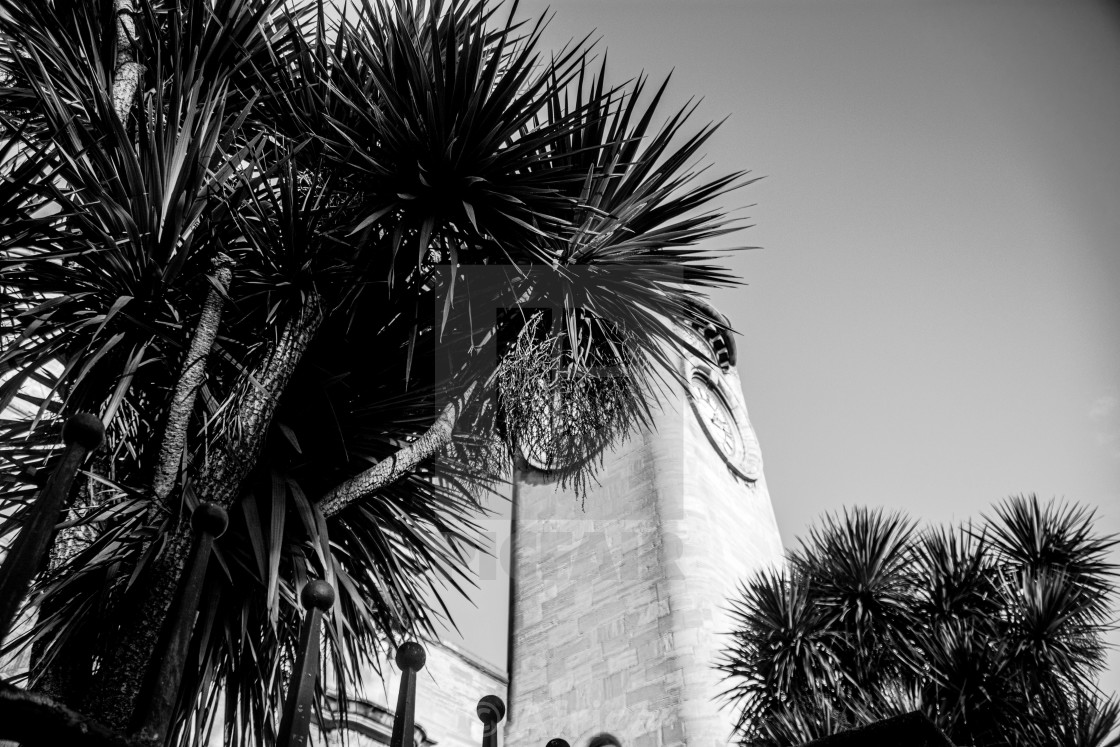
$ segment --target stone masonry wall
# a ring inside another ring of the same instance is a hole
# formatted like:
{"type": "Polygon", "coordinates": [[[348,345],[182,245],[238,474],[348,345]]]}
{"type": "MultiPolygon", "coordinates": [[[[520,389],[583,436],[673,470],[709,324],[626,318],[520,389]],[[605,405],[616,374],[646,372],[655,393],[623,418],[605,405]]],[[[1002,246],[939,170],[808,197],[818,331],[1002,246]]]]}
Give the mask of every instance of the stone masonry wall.
{"type": "MultiPolygon", "coordinates": [[[[716,702],[722,687],[713,665],[731,624],[724,609],[740,578],[781,559],[781,545],[764,478],[752,483],[732,473],[711,443],[682,390],[656,415],[654,432],[636,436],[609,455],[582,507],[575,496],[558,490],[553,476],[527,468],[517,477],[513,596],[514,611],[510,693],[512,704],[506,732],[506,747],[537,747],[558,736],[579,747],[600,731],[612,733],[627,747],[730,744],[734,715],[716,702]]],[[[726,383],[742,419],[746,417],[737,376],[730,371],[726,383]]]]}

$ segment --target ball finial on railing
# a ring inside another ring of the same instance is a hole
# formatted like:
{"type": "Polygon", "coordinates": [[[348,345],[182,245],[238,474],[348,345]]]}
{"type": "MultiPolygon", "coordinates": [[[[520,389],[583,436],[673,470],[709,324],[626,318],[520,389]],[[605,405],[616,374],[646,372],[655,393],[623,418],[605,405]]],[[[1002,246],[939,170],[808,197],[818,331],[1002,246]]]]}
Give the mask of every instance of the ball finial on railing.
{"type": "Polygon", "coordinates": [[[554,738],[549,741],[546,745],[546,747],[570,747],[569,743],[565,740],[561,738],[554,738]]]}
{"type": "Polygon", "coordinates": [[[621,743],[618,738],[609,733],[603,732],[591,738],[588,743],[588,747],[621,747],[621,743]]]}
{"type": "Polygon", "coordinates": [[[475,710],[479,719],[484,723],[499,723],[504,717],[506,712],[506,708],[503,701],[499,696],[493,695],[486,695],[480,699],[475,710]]]}
{"type": "Polygon", "coordinates": [[[333,605],[335,598],[335,593],[332,586],[324,580],[318,579],[309,582],[302,588],[300,600],[306,610],[317,609],[326,611],[333,605]]]}
{"type": "Polygon", "coordinates": [[[68,419],[64,425],[62,433],[64,442],[68,444],[75,443],[83,447],[88,451],[93,451],[100,446],[104,438],[104,427],[100,419],[91,413],[83,412],[76,414],[68,419]]]}
{"type": "Polygon", "coordinates": [[[418,643],[409,641],[403,644],[397,649],[395,656],[395,661],[398,667],[403,670],[419,671],[423,668],[426,662],[426,653],[423,647],[418,643]]]}
{"type": "Polygon", "coordinates": [[[215,503],[209,502],[202,502],[193,510],[191,517],[191,527],[196,532],[204,532],[216,538],[221,536],[225,531],[228,525],[228,514],[225,509],[215,503]]]}

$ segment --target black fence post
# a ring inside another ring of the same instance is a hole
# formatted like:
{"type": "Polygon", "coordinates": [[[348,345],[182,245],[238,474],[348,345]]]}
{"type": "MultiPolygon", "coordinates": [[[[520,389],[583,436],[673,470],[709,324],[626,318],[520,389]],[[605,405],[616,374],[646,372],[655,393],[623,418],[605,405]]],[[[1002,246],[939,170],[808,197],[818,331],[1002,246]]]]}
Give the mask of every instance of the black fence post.
{"type": "Polygon", "coordinates": [[[276,744],[280,747],[302,747],[307,744],[315,685],[318,676],[321,620],[323,613],[334,605],[335,595],[333,588],[324,580],[314,580],[305,585],[301,593],[301,603],[307,611],[285,703],[283,715],[276,744]]]}
{"type": "Polygon", "coordinates": [[[63,439],[66,446],[60,461],[55,467],[28,510],[28,516],[12,544],[0,570],[0,643],[7,637],[19,608],[34,577],[40,570],[53,537],[60,514],[80,466],[86,456],[100,446],[104,438],[104,427],[97,417],[89,413],[79,413],[70,418],[63,427],[63,439]]]}
{"type": "Polygon", "coordinates": [[[422,646],[415,642],[406,642],[399,647],[395,655],[396,664],[401,670],[402,677],[399,692],[390,747],[414,747],[415,729],[416,683],[418,671],[423,668],[426,662],[426,653],[422,646]]]}
{"type": "Polygon", "coordinates": [[[476,710],[478,717],[483,724],[482,747],[498,747],[498,724],[505,716],[506,708],[502,699],[495,695],[487,695],[480,699],[477,705],[476,710]]]}
{"type": "Polygon", "coordinates": [[[137,713],[140,721],[137,732],[141,739],[159,744],[164,742],[173,717],[206,572],[214,541],[224,533],[228,525],[228,515],[225,509],[216,504],[207,502],[199,505],[192,513],[191,525],[195,535],[189,557],[175,597],[164,624],[156,667],[143,703],[137,713]]]}

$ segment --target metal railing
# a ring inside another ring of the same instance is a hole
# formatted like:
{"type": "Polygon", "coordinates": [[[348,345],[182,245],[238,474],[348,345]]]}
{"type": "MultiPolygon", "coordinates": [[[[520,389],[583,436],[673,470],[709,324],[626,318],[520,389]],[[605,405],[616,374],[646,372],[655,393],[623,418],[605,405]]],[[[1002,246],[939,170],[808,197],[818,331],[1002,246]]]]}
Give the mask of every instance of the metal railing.
{"type": "MultiPolygon", "coordinates": [[[[401,671],[401,677],[390,747],[415,747],[416,676],[426,663],[426,653],[421,645],[415,642],[408,642],[399,647],[395,655],[396,664],[401,671]]],[[[506,705],[499,696],[491,694],[481,697],[476,707],[476,714],[483,725],[481,747],[498,747],[499,724],[505,717],[506,705]]],[[[553,738],[544,747],[570,747],[568,742],[560,738],[553,738]]]]}
{"type": "MultiPolygon", "coordinates": [[[[139,724],[132,737],[119,734],[37,694],[0,683],[0,698],[10,717],[0,720],[0,740],[15,740],[26,746],[66,743],[80,747],[96,745],[133,747],[165,744],[171,726],[203,584],[214,541],[223,534],[229,522],[226,510],[216,504],[203,503],[192,512],[191,525],[194,534],[190,554],[158,644],[161,651],[151,687],[144,692],[139,724]]],[[[27,517],[0,568],[0,643],[8,635],[35,576],[43,566],[72,485],[84,459],[104,441],[104,429],[99,419],[84,412],[69,419],[63,428],[64,453],[28,510],[27,517]]],[[[280,747],[304,747],[308,742],[319,663],[322,617],[333,606],[335,591],[326,581],[312,580],[301,590],[301,602],[306,611],[276,744],[280,747]]],[[[426,653],[421,645],[411,641],[398,647],[394,658],[402,673],[390,747],[415,747],[416,675],[426,664],[426,653]]],[[[481,747],[498,747],[498,726],[506,714],[506,705],[498,695],[485,695],[477,704],[476,713],[483,726],[481,747]]],[[[545,747],[570,747],[563,739],[551,739],[545,747]]]]}

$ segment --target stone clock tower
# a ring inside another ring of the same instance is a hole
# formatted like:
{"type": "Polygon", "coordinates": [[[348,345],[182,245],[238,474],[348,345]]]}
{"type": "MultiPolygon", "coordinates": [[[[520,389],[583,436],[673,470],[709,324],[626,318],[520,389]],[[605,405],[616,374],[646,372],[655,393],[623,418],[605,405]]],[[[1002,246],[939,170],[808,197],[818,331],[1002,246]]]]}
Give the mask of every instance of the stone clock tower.
{"type": "Polygon", "coordinates": [[[684,354],[680,362],[688,386],[676,392],[653,417],[653,431],[636,435],[607,455],[584,502],[558,488],[558,475],[529,459],[516,473],[514,487],[509,706],[505,736],[506,747],[539,747],[554,737],[564,737],[575,747],[586,747],[593,736],[608,733],[626,747],[730,745],[735,715],[719,703],[720,675],[712,668],[732,624],[725,610],[738,582],[757,570],[781,562],[782,548],[765,481],[758,443],[749,420],[735,366],[735,345],[729,333],[714,324],[693,331],[704,358],[684,354]]]}
{"type": "MultiPolygon", "coordinates": [[[[497,694],[507,701],[504,747],[542,747],[559,736],[575,747],[589,747],[594,738],[610,734],[624,747],[730,746],[735,715],[717,699],[723,688],[714,666],[732,625],[725,609],[740,579],[782,561],[782,548],[764,478],[759,448],[741,393],[734,342],[727,331],[714,324],[691,331],[701,356],[682,354],[678,362],[685,382],[653,416],[653,430],[635,436],[607,454],[584,501],[564,489],[547,456],[528,456],[514,475],[510,593],[510,642],[508,676],[456,646],[428,640],[428,662],[418,678],[416,704],[417,744],[463,747],[478,745],[482,734],[474,709],[480,695],[497,694]]],[[[332,715],[318,726],[323,744],[388,745],[399,674],[389,661],[380,672],[366,672],[369,683],[385,680],[354,699],[346,725],[332,715]]],[[[711,308],[704,309],[711,319],[723,319],[711,308]]]]}

